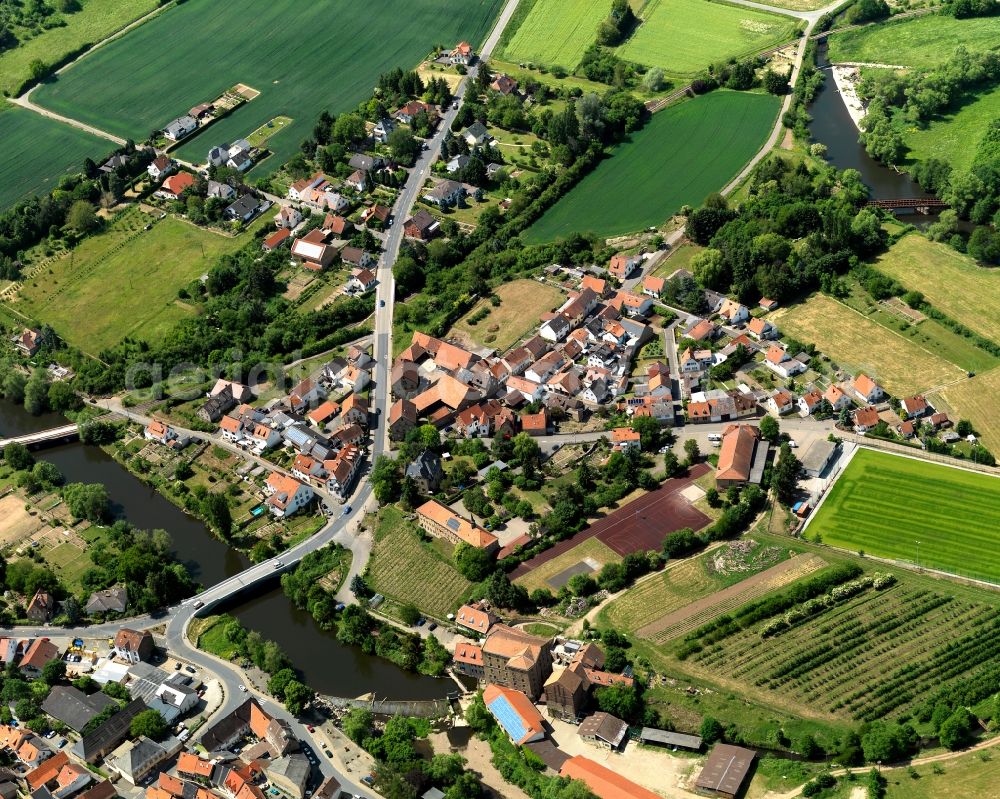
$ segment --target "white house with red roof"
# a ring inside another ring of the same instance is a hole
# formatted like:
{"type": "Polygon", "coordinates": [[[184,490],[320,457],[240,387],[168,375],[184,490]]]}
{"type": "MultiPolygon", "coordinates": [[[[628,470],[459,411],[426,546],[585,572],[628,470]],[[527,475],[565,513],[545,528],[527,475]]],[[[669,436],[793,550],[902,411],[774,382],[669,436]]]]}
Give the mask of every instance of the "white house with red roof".
{"type": "Polygon", "coordinates": [[[835,412],[839,412],[844,409],[851,407],[852,403],[851,398],[842,389],[838,384],[832,384],[823,392],[823,397],[831,406],[835,412]]]}
{"type": "Polygon", "coordinates": [[[772,345],[767,351],[765,355],[765,365],[780,376],[786,379],[800,373],[806,371],[806,365],[790,356],[785,349],[777,345],[772,345]]]}
{"type": "Polygon", "coordinates": [[[881,400],[885,397],[885,393],[881,386],[874,380],[863,373],[859,373],[854,379],[851,384],[851,388],[855,395],[861,402],[870,404],[875,403],[881,400]]]}
{"type": "Polygon", "coordinates": [[[283,518],[293,515],[300,510],[308,506],[315,494],[311,487],[289,476],[275,472],[269,476],[264,488],[269,496],[265,503],[273,515],[279,518],[283,518]]]}

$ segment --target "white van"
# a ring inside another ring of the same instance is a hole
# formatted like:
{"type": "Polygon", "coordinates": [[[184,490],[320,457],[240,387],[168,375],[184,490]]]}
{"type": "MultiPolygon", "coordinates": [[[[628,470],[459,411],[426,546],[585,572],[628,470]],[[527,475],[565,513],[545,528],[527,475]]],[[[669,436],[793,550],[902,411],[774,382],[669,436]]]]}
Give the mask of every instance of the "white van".
{"type": "Polygon", "coordinates": [[[709,433],[707,436],[708,440],[713,443],[720,443],[722,439],[721,434],[717,433],[709,433]]]}

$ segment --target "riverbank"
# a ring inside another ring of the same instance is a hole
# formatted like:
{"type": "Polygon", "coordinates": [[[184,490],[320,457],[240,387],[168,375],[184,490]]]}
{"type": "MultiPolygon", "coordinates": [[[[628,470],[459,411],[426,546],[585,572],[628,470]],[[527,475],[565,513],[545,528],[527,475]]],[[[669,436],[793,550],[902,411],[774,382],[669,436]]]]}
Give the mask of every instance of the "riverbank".
{"type": "Polygon", "coordinates": [[[856,129],[860,132],[861,128],[861,122],[866,113],[866,108],[857,93],[856,85],[860,78],[860,74],[857,67],[846,65],[834,65],[830,67],[837,90],[856,129]]]}

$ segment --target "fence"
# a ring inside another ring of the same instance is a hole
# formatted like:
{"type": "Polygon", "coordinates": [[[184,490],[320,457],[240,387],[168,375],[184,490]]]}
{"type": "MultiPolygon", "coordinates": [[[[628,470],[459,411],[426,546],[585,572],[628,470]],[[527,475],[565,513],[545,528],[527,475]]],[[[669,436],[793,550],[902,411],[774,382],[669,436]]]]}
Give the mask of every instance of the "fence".
{"type": "Polygon", "coordinates": [[[929,452],[918,446],[909,446],[877,438],[862,436],[844,431],[837,431],[837,435],[845,441],[872,448],[881,449],[898,454],[907,455],[923,460],[928,460],[959,468],[976,471],[995,476],[1000,476],[1000,467],[993,467],[979,464],[969,460],[956,458],[938,453],[929,452]]]}

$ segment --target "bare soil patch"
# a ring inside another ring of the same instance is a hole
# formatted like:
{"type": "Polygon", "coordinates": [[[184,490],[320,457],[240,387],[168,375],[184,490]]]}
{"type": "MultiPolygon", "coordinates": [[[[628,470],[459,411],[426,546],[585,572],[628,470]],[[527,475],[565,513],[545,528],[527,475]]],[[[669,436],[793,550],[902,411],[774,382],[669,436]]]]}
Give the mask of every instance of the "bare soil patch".
{"type": "Polygon", "coordinates": [[[0,500],[0,546],[6,546],[16,543],[40,530],[43,525],[39,518],[30,514],[25,508],[24,499],[14,494],[10,494],[0,500]]]}

